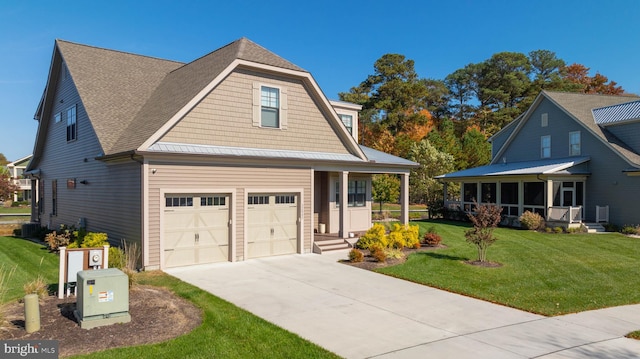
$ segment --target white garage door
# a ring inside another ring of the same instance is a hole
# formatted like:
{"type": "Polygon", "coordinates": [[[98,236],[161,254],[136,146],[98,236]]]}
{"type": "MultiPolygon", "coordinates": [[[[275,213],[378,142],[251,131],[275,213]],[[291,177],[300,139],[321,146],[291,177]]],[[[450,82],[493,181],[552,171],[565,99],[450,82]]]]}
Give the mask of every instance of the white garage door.
{"type": "Polygon", "coordinates": [[[163,225],[164,235],[164,267],[172,267],[225,261],[229,261],[229,196],[225,194],[171,194],[165,196],[165,201],[163,225]]]}
{"type": "Polygon", "coordinates": [[[248,230],[247,249],[249,258],[261,257],[296,253],[298,241],[298,194],[282,193],[280,194],[249,194],[247,201],[248,207],[248,230]]]}

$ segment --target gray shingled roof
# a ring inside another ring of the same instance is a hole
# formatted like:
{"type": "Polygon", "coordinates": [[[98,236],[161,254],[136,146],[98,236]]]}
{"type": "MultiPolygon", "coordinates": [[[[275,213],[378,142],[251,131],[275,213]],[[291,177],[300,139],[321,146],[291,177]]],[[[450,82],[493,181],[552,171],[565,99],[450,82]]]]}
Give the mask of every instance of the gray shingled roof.
{"type": "Polygon", "coordinates": [[[640,101],[634,101],[626,103],[594,109],[593,114],[596,123],[603,126],[623,122],[640,119],[640,101]]]}
{"type": "Polygon", "coordinates": [[[594,118],[592,110],[594,109],[626,103],[639,100],[637,96],[625,96],[603,95],[572,93],[543,91],[544,95],[579,121],[596,135],[609,144],[613,149],[617,151],[629,161],[637,166],[640,166],[640,154],[637,154],[615,136],[604,128],[598,125],[594,118]]]}
{"type": "Polygon", "coordinates": [[[169,72],[180,67],[182,63],[143,56],[78,44],[60,40],[56,40],[56,44],[74,82],[95,132],[104,151],[108,153],[129,125],[156,88],[169,72]]]}
{"type": "Polygon", "coordinates": [[[213,52],[187,64],[77,44],[59,40],[56,43],[73,79],[92,124],[106,155],[135,150],[165,124],[173,116],[234,61],[238,59],[299,71],[304,70],[245,38],[241,38],[213,52]]]}
{"type": "Polygon", "coordinates": [[[530,161],[502,163],[482,166],[445,174],[434,177],[440,179],[456,179],[472,177],[505,176],[510,175],[531,175],[554,174],[562,173],[569,168],[581,164],[590,160],[590,157],[576,157],[574,158],[549,159],[530,161]]]}

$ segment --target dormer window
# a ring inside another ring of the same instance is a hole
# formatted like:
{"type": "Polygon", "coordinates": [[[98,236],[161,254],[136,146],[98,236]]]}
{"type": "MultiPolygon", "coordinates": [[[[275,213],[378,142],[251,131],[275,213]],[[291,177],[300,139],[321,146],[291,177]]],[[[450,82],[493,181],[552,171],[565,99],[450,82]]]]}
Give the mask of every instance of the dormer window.
{"type": "Polygon", "coordinates": [[[353,117],[350,115],[339,114],[340,117],[343,123],[351,135],[352,133],[353,135],[353,117]]]}
{"type": "Polygon", "coordinates": [[[261,86],[261,126],[264,127],[279,128],[280,121],[279,120],[280,98],[280,94],[279,89],[265,86],[261,86]]]}

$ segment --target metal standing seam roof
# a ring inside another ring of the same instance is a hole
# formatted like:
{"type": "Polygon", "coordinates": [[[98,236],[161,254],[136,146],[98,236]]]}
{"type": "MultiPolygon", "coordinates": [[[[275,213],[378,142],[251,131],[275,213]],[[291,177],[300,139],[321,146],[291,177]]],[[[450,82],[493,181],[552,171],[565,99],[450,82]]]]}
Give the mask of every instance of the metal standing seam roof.
{"type": "Polygon", "coordinates": [[[593,109],[593,115],[596,123],[605,126],[611,124],[640,119],[640,100],[634,101],[616,105],[593,109]]]}
{"type": "Polygon", "coordinates": [[[269,149],[204,145],[164,142],[157,142],[147,150],[152,152],[196,154],[226,156],[249,157],[309,160],[348,162],[373,163],[381,165],[390,165],[417,166],[417,163],[363,146],[360,146],[370,162],[364,161],[356,156],[349,154],[298,151],[269,149]]]}
{"type": "Polygon", "coordinates": [[[591,157],[578,157],[574,158],[550,159],[544,160],[528,161],[503,163],[483,166],[437,176],[434,178],[443,179],[449,179],[475,177],[518,175],[554,174],[572,167],[589,161],[591,157]]]}

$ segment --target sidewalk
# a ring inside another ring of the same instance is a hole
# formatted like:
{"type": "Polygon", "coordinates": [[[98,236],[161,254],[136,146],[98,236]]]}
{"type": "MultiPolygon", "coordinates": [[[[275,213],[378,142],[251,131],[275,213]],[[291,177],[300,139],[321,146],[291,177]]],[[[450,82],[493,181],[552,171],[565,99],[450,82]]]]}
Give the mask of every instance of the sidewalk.
{"type": "Polygon", "coordinates": [[[347,252],[342,251],[321,255],[309,254],[257,259],[234,263],[226,263],[170,269],[168,273],[210,292],[271,322],[346,358],[615,358],[640,358],[640,341],[623,338],[628,332],[640,329],[640,305],[618,307],[549,318],[428,287],[338,263],[337,260],[346,258],[347,252]]]}

